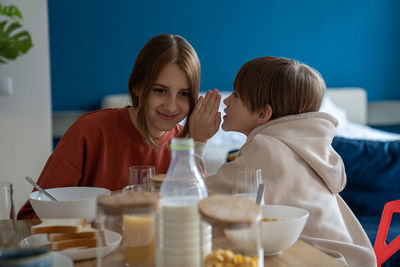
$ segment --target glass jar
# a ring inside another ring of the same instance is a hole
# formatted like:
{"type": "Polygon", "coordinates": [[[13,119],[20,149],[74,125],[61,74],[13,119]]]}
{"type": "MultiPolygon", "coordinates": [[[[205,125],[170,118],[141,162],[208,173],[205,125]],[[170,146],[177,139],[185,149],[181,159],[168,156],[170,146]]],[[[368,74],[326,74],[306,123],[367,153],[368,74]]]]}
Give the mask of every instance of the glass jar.
{"type": "Polygon", "coordinates": [[[140,191],[136,191],[131,188],[120,193],[116,193],[106,196],[100,196],[97,201],[97,209],[96,227],[98,230],[98,245],[99,247],[97,255],[98,266],[141,266],[145,267],[154,266],[155,258],[154,250],[155,236],[155,216],[158,206],[159,196],[157,192],[140,191]],[[118,246],[114,252],[112,248],[118,246]]]}
{"type": "Polygon", "coordinates": [[[201,266],[207,267],[222,266],[239,266],[260,267],[264,266],[263,252],[261,238],[261,220],[262,216],[261,211],[255,202],[244,198],[230,195],[214,195],[204,199],[199,202],[198,207],[201,217],[202,224],[208,225],[212,229],[209,238],[204,238],[204,233],[200,233],[202,242],[202,246],[209,246],[209,239],[212,244],[210,250],[202,250],[200,258],[201,266]]]}
{"type": "Polygon", "coordinates": [[[16,225],[15,217],[13,195],[13,187],[11,183],[5,182],[0,182],[0,230],[1,228],[0,235],[0,252],[4,248],[13,247],[16,236],[16,228],[15,223],[16,225]]]}
{"type": "MultiPolygon", "coordinates": [[[[160,191],[161,200],[156,229],[157,229],[156,252],[156,266],[161,267],[167,266],[178,267],[183,266],[187,267],[196,266],[200,266],[199,257],[201,250],[200,229],[200,217],[197,208],[198,201],[207,196],[207,190],[202,177],[197,169],[194,157],[194,141],[190,138],[177,138],[172,139],[170,147],[172,152],[170,165],[166,176],[163,180],[160,191]]],[[[204,234],[208,229],[202,229],[204,234]]],[[[210,232],[211,228],[207,227],[210,232]]]]}

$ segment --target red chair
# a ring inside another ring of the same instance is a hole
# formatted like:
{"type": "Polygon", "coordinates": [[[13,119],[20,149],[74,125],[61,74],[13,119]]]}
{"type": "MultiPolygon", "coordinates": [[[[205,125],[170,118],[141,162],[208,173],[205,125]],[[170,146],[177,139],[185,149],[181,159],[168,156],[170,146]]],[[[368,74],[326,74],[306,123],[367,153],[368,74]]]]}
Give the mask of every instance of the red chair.
{"type": "Polygon", "coordinates": [[[400,200],[395,200],[385,204],[381,219],[378,230],[374,245],[374,249],[377,260],[377,266],[379,267],[388,259],[395,253],[400,249],[400,234],[391,242],[387,246],[386,240],[391,220],[393,212],[400,213],[400,200]]]}

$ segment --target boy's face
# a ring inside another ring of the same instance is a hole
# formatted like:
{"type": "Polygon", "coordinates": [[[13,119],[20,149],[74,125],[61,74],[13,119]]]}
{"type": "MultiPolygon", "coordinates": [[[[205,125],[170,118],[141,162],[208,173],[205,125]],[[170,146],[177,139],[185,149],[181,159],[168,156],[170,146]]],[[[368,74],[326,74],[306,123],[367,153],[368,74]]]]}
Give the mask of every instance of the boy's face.
{"type": "Polygon", "coordinates": [[[259,115],[257,112],[252,114],[244,104],[238,95],[234,92],[222,102],[227,106],[224,110],[226,114],[223,118],[224,120],[221,128],[225,131],[234,131],[243,133],[247,135],[256,127],[260,124],[258,124],[259,115]]]}

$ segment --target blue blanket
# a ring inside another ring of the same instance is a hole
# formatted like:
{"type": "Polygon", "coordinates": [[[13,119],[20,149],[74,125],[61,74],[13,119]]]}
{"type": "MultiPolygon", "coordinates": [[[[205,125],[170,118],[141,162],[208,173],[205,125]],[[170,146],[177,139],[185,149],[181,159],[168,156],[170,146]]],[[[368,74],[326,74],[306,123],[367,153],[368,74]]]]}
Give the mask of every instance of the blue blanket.
{"type": "MultiPolygon", "coordinates": [[[[394,200],[400,199],[400,141],[380,141],[349,139],[341,137],[335,137],[332,143],[332,145],[342,158],[345,166],[347,177],[347,184],[344,190],[340,194],[352,210],[359,220],[366,232],[372,244],[374,244],[381,216],[385,203],[394,200]]],[[[387,238],[387,244],[400,234],[400,214],[394,214],[392,219],[387,238]]],[[[400,266],[400,250],[386,262],[384,266],[400,266]]]]}

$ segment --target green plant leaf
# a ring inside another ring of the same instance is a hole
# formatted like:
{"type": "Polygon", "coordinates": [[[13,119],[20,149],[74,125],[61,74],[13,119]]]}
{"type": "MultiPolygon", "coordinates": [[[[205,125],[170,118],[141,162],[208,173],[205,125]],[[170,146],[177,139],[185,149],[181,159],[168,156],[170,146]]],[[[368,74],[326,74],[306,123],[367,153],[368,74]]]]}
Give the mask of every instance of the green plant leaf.
{"type": "Polygon", "coordinates": [[[13,60],[22,55],[28,52],[29,49],[33,46],[32,43],[31,37],[28,31],[22,29],[22,26],[19,21],[22,19],[22,15],[19,9],[14,5],[9,5],[7,6],[0,4],[0,18],[6,18],[6,20],[0,22],[0,64],[4,64],[7,63],[7,60],[13,60]]]}
{"type": "Polygon", "coordinates": [[[14,22],[0,21],[0,63],[5,63],[7,59],[12,60],[24,54],[33,46],[30,34],[26,30],[22,31],[22,26],[18,22],[14,22]]]}
{"type": "Polygon", "coordinates": [[[8,17],[15,21],[18,21],[18,19],[22,19],[22,15],[18,8],[16,6],[12,5],[6,6],[2,6],[0,3],[0,15],[3,15],[8,17]]]}

